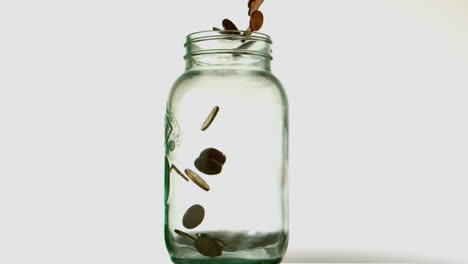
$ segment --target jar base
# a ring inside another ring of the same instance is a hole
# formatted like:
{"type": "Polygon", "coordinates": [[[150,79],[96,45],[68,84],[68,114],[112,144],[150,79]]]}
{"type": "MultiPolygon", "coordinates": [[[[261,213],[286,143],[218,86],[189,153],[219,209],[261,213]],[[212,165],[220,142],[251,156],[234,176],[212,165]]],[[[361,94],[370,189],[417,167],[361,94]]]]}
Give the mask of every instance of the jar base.
{"type": "Polygon", "coordinates": [[[280,263],[282,259],[281,258],[275,259],[257,259],[259,260],[251,259],[220,259],[216,258],[210,259],[188,259],[172,258],[172,262],[176,264],[278,264],[280,263]]]}

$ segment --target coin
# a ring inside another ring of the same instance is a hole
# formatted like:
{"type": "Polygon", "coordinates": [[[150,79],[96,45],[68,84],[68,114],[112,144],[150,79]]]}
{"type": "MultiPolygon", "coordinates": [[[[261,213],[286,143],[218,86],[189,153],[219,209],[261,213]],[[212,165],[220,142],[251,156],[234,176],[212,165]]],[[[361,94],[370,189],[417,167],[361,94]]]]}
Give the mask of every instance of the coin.
{"type": "MultiPolygon", "coordinates": [[[[247,36],[251,35],[252,31],[250,27],[250,25],[244,32],[242,35],[243,36],[247,36]]],[[[244,39],[243,39],[244,41],[246,40],[244,39]]]]}
{"type": "MultiPolygon", "coordinates": [[[[245,38],[242,38],[241,42],[243,42],[243,43],[247,41],[249,39],[248,36],[250,36],[252,32],[251,27],[250,29],[250,25],[241,35],[245,38]]],[[[240,56],[240,54],[238,53],[236,53],[236,56],[240,56]]],[[[239,47],[238,48],[239,50],[239,47]]]]}
{"type": "Polygon", "coordinates": [[[183,173],[173,164],[170,169],[170,170],[174,169],[184,180],[189,181],[189,179],[183,175],[183,173]]]}
{"type": "Polygon", "coordinates": [[[195,204],[188,209],[187,210],[184,215],[183,218],[182,222],[184,226],[188,229],[192,229],[196,227],[201,224],[203,220],[205,215],[205,211],[203,207],[199,204],[195,204]]]}
{"type": "Polygon", "coordinates": [[[232,21],[228,19],[224,19],[222,22],[222,24],[224,28],[224,30],[238,30],[238,29],[232,21]]]}
{"type": "Polygon", "coordinates": [[[213,148],[207,148],[200,153],[199,157],[204,158],[214,159],[218,162],[223,165],[226,161],[226,157],[222,152],[217,149],[213,148]]]}
{"type": "Polygon", "coordinates": [[[263,0],[251,0],[253,1],[249,2],[249,16],[250,16],[256,11],[257,11],[262,4],[263,2],[263,0]]]}
{"type": "Polygon", "coordinates": [[[200,157],[195,160],[194,164],[197,169],[205,174],[210,175],[215,175],[220,173],[222,169],[222,164],[221,164],[217,161],[215,159],[207,158],[200,158],[200,157]]]}
{"type": "Polygon", "coordinates": [[[199,253],[205,256],[212,257],[216,257],[221,255],[222,253],[222,248],[221,246],[215,239],[207,237],[200,237],[196,239],[194,244],[199,253]]]}
{"type": "Polygon", "coordinates": [[[203,131],[207,129],[211,124],[216,116],[219,110],[219,107],[217,106],[215,106],[210,113],[207,118],[203,123],[201,127],[202,132],[203,131]]]}
{"type": "Polygon", "coordinates": [[[237,48],[238,49],[247,49],[251,47],[255,42],[256,41],[248,41],[244,43],[237,48]]]}
{"type": "Polygon", "coordinates": [[[232,247],[231,247],[221,240],[217,238],[205,233],[200,233],[202,234],[197,234],[197,237],[205,237],[210,238],[215,240],[223,247],[227,249],[232,249],[232,247]]]}
{"type": "Polygon", "coordinates": [[[190,179],[191,180],[201,188],[206,191],[209,191],[210,189],[209,185],[197,174],[191,170],[189,169],[185,169],[185,173],[190,179]]]}
{"type": "Polygon", "coordinates": [[[175,228],[174,232],[183,237],[193,240],[195,240],[195,238],[188,234],[180,230],[176,229],[175,228]]]}
{"type": "Polygon", "coordinates": [[[250,19],[250,27],[252,30],[253,31],[258,31],[262,27],[264,19],[263,14],[262,12],[257,10],[258,11],[253,12],[250,19]]]}

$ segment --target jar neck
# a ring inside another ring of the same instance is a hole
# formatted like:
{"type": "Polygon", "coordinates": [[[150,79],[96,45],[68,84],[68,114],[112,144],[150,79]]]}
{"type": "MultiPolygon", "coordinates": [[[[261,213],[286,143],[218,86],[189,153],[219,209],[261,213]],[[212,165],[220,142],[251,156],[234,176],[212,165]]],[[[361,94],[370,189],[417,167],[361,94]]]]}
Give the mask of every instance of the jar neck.
{"type": "Polygon", "coordinates": [[[251,55],[239,55],[233,52],[229,53],[221,54],[209,54],[187,57],[189,58],[185,58],[185,70],[214,70],[221,69],[244,70],[251,70],[270,71],[271,60],[267,58],[261,56],[251,55]]]}
{"type": "Polygon", "coordinates": [[[271,62],[272,58],[271,53],[271,40],[269,36],[256,32],[234,31],[204,31],[191,34],[187,36],[185,61],[186,63],[186,70],[209,70],[224,69],[247,70],[253,70],[270,71],[271,62]]]}

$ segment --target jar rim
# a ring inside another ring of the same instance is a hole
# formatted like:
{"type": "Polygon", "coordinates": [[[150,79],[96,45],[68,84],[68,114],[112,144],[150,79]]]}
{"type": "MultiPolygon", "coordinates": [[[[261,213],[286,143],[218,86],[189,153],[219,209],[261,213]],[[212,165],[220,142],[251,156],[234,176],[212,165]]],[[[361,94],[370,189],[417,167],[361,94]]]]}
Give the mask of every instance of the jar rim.
{"type": "Polygon", "coordinates": [[[221,30],[217,31],[213,30],[205,30],[191,33],[187,35],[186,40],[185,47],[191,43],[207,40],[227,39],[236,40],[248,40],[263,41],[272,44],[272,41],[270,36],[264,33],[256,32],[249,32],[245,30],[221,30]]]}
{"type": "Polygon", "coordinates": [[[237,54],[262,56],[271,60],[272,59],[271,50],[272,41],[269,35],[258,32],[253,32],[242,30],[205,30],[191,33],[187,35],[185,45],[187,51],[184,57],[186,59],[193,56],[209,54],[224,54],[233,53],[237,54]],[[245,42],[256,43],[258,45],[249,45],[242,47],[243,44],[238,43],[247,43],[245,42]]]}

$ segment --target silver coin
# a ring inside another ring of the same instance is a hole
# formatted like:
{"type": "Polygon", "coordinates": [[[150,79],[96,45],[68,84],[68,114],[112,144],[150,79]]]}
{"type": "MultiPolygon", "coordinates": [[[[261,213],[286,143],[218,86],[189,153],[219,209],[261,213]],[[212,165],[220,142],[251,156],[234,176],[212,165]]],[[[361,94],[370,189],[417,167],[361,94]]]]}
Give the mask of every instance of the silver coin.
{"type": "Polygon", "coordinates": [[[175,170],[184,180],[189,181],[189,180],[177,167],[173,164],[170,169],[171,170],[175,170]]]}
{"type": "Polygon", "coordinates": [[[223,247],[227,249],[231,249],[233,248],[220,239],[217,238],[211,235],[204,233],[200,233],[202,234],[197,234],[197,237],[205,237],[210,238],[215,240],[223,247]]]}
{"type": "Polygon", "coordinates": [[[209,191],[210,189],[209,185],[197,174],[196,173],[189,169],[185,169],[185,173],[190,179],[193,182],[201,188],[206,191],[209,191]]]}
{"type": "Polygon", "coordinates": [[[188,229],[192,229],[196,227],[201,224],[203,220],[205,215],[205,211],[203,207],[199,204],[195,204],[188,209],[187,210],[184,215],[183,218],[182,222],[184,226],[188,229]]]}
{"type": "Polygon", "coordinates": [[[215,239],[208,237],[200,237],[195,240],[195,241],[194,245],[198,252],[204,256],[213,257],[221,256],[222,252],[222,248],[220,244],[215,239]]]}
{"type": "Polygon", "coordinates": [[[174,232],[179,235],[183,237],[187,238],[191,240],[195,240],[195,238],[188,234],[180,230],[176,229],[175,228],[174,232]]]}
{"type": "Polygon", "coordinates": [[[244,43],[237,48],[238,49],[243,49],[245,50],[250,48],[255,42],[256,41],[248,41],[244,43]]]}
{"type": "MultiPolygon", "coordinates": [[[[243,38],[241,41],[243,43],[250,39],[249,37],[252,33],[252,31],[250,27],[250,26],[241,34],[243,38]]],[[[237,54],[238,57],[241,54],[237,54]]],[[[239,47],[238,48],[239,50],[239,47]]]]}
{"type": "Polygon", "coordinates": [[[207,118],[203,123],[201,127],[202,132],[203,131],[207,129],[211,124],[216,116],[219,110],[219,107],[217,106],[215,106],[210,113],[207,118]]]}

